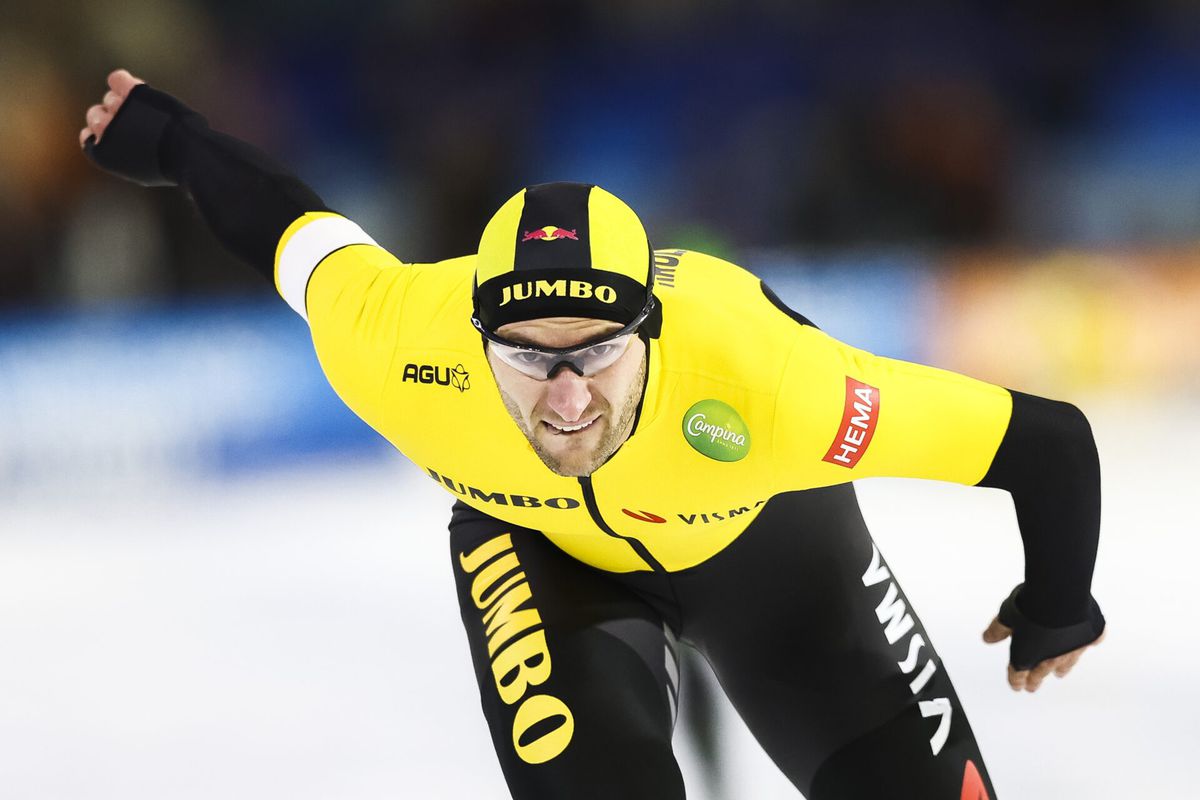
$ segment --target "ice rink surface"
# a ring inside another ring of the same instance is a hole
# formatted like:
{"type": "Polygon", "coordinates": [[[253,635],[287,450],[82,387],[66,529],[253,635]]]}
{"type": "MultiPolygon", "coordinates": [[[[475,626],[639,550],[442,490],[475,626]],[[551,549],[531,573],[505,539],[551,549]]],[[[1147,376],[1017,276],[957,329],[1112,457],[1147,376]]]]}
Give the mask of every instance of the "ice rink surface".
{"type": "MultiPolygon", "coordinates": [[[[361,800],[391,798],[504,798],[507,794],[484,726],[454,596],[445,533],[449,496],[399,458],[310,468],[191,486],[51,487],[45,493],[0,501],[0,796],[8,800],[263,800],[361,800]]],[[[914,481],[876,480],[857,485],[875,537],[940,650],[987,758],[1000,799],[1021,800],[1195,797],[1192,757],[1200,750],[1200,647],[1196,640],[1200,429],[1196,407],[1110,401],[1088,404],[1104,465],[1104,524],[1095,590],[1110,623],[1108,642],[1085,657],[1068,680],[1050,679],[1037,695],[1013,694],[1004,681],[1005,651],[978,638],[1001,600],[1020,578],[1022,558],[1010,500],[1001,492],[914,481]]],[[[797,798],[730,711],[722,708],[723,792],[702,779],[695,753],[676,735],[693,800],[797,798]]]]}

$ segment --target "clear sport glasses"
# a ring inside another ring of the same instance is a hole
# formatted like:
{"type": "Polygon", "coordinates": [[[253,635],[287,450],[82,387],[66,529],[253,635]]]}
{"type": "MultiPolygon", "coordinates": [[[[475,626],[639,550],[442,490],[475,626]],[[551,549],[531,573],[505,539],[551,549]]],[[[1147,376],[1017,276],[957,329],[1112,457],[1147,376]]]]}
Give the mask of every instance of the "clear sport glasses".
{"type": "Polygon", "coordinates": [[[492,351],[501,361],[528,376],[540,380],[548,380],[561,368],[565,366],[581,376],[591,376],[610,366],[622,357],[636,334],[617,331],[615,336],[572,349],[546,348],[510,343],[503,343],[491,338],[489,345],[492,351]]]}
{"type": "Polygon", "coordinates": [[[549,348],[509,341],[488,330],[476,315],[472,317],[471,322],[487,341],[493,352],[505,363],[526,375],[541,380],[549,380],[562,365],[568,367],[583,377],[591,376],[613,364],[624,354],[638,329],[654,309],[656,301],[651,294],[640,313],[628,324],[604,338],[569,348],[549,348]]]}

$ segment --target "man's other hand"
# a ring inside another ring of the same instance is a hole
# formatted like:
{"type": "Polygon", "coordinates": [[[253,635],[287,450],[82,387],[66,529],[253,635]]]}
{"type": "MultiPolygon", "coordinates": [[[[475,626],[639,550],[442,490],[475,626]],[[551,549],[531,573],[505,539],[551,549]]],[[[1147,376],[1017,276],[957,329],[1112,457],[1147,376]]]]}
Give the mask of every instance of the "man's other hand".
{"type": "Polygon", "coordinates": [[[94,136],[98,143],[103,134],[127,96],[134,87],[145,82],[124,69],[118,69],[110,73],[107,79],[109,90],[104,96],[101,103],[90,107],[85,114],[86,126],[79,132],[79,142],[82,149],[89,136],[94,136]]]}
{"type": "MultiPolygon", "coordinates": [[[[1106,630],[1095,641],[1062,655],[1044,660],[1031,669],[1025,670],[1017,670],[1009,663],[1008,670],[1008,681],[1011,688],[1015,691],[1035,692],[1052,671],[1059,678],[1065,677],[1075,665],[1086,650],[1101,643],[1106,635],[1106,630]]],[[[1012,635],[1013,629],[1001,623],[997,616],[983,633],[983,639],[986,643],[993,644],[1004,641],[1012,635]]]]}

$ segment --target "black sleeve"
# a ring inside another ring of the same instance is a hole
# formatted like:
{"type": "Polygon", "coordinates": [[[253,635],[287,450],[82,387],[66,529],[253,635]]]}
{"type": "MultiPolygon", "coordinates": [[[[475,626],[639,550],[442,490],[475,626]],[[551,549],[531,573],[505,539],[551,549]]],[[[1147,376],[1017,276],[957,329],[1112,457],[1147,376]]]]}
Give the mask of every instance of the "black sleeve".
{"type": "Polygon", "coordinates": [[[1025,581],[1019,595],[1019,609],[1034,622],[1053,627],[1071,625],[1089,618],[1093,604],[1090,588],[1098,544],[1100,520],[1100,473],[1098,456],[1090,425],[1081,411],[1073,405],[1012,391],[1013,407],[1011,420],[990,469],[978,485],[1006,489],[1013,498],[1025,552],[1025,581]]]}
{"type": "Polygon", "coordinates": [[[97,146],[90,138],[84,150],[96,164],[118,176],[147,186],[181,186],[189,195],[221,244],[273,281],[275,248],[286,227],[306,212],[329,210],[313,190],[257,149],[237,139],[210,129],[205,118],[169,95],[143,84],[133,88],[97,146]]]}

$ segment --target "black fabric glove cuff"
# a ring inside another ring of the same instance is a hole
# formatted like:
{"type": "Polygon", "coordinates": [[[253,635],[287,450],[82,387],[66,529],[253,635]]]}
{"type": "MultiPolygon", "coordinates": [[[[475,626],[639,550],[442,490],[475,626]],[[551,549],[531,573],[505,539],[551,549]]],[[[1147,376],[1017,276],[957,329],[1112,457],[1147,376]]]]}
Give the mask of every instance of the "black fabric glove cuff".
{"type": "Polygon", "coordinates": [[[1028,670],[1045,660],[1067,653],[1095,641],[1104,632],[1106,621],[1095,599],[1091,597],[1088,619],[1075,624],[1061,627],[1047,627],[1030,620],[1018,607],[1018,597],[1023,584],[1019,584],[1002,604],[998,616],[1000,622],[1013,629],[1010,651],[1010,663],[1016,670],[1028,670]]]}
{"type": "Polygon", "coordinates": [[[99,145],[92,136],[86,140],[84,149],[87,157],[104,170],[124,179],[149,187],[178,185],[180,177],[176,168],[178,143],[173,142],[177,130],[184,125],[206,127],[207,123],[203,117],[170,95],[142,83],[132,89],[106,130],[99,145]]]}

